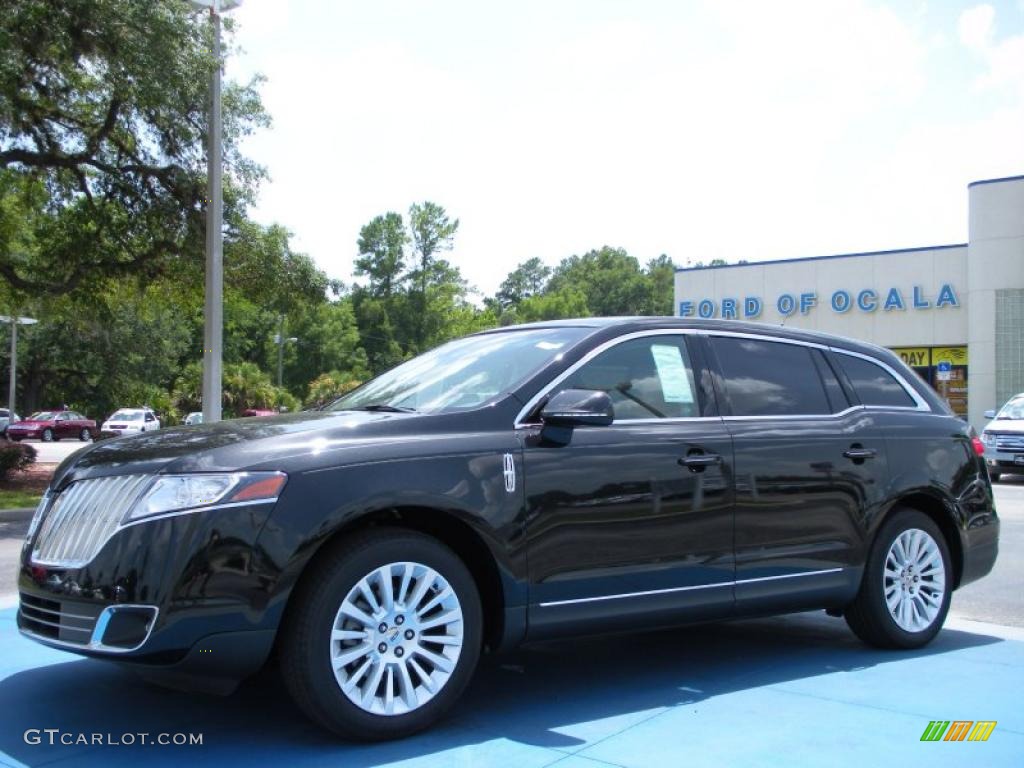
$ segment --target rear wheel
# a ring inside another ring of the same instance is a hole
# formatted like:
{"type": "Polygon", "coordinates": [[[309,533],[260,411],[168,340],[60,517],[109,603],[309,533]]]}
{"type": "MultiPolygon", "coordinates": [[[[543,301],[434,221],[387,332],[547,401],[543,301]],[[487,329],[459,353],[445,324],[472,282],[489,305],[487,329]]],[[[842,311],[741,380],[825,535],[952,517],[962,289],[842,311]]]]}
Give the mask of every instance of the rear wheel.
{"type": "Polygon", "coordinates": [[[943,535],[931,518],[917,510],[901,509],[896,512],[880,530],[872,547],[859,593],[844,615],[849,626],[865,643],[886,648],[918,648],[930,642],[941,628],[949,609],[952,585],[949,549],[943,535]]]}
{"type": "Polygon", "coordinates": [[[304,582],[282,630],[281,665],[287,687],[298,705],[317,723],[345,737],[360,740],[378,740],[403,737],[432,725],[458,699],[471,677],[479,656],[482,632],[482,613],[476,584],[462,561],[439,541],[420,533],[401,529],[377,529],[345,541],[324,554],[304,582]]]}
{"type": "Polygon", "coordinates": [[[91,434],[89,429],[83,428],[81,431],[79,439],[83,442],[88,442],[91,438],[91,434]]]}
{"type": "Polygon", "coordinates": [[[994,483],[999,481],[1001,477],[1001,473],[989,471],[990,481],[994,483]]]}

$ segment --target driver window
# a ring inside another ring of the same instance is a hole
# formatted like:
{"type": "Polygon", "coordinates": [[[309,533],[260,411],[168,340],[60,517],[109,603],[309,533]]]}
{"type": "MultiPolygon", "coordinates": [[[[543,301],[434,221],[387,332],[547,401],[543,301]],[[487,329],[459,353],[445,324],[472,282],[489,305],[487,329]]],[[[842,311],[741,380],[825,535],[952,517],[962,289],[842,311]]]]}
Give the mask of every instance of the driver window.
{"type": "Polygon", "coordinates": [[[669,335],[658,335],[629,340],[612,347],[585,364],[562,383],[561,388],[602,390],[608,393],[614,406],[615,421],[638,419],[694,417],[700,415],[697,402],[694,376],[684,337],[669,335]]]}

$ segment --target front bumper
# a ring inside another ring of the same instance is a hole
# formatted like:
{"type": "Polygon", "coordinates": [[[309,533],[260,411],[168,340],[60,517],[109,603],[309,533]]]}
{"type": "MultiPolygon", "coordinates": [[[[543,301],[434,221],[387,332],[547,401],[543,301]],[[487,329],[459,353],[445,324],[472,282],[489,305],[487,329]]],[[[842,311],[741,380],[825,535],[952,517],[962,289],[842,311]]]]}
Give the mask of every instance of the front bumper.
{"type": "Polygon", "coordinates": [[[279,571],[256,543],[274,504],[270,503],[242,503],[132,523],[115,531],[90,561],[77,569],[38,565],[31,561],[32,541],[24,545],[18,583],[21,601],[16,622],[22,634],[36,641],[88,656],[130,663],[151,676],[161,672],[182,679],[187,687],[208,687],[188,684],[189,677],[234,683],[260,668],[270,651],[284,602],[271,600],[279,571]]]}
{"type": "Polygon", "coordinates": [[[38,438],[41,434],[43,430],[35,429],[29,429],[19,428],[11,426],[7,428],[7,433],[9,437],[26,438],[38,438]]]}
{"type": "Polygon", "coordinates": [[[989,471],[1004,474],[1024,474],[1024,448],[1017,450],[999,450],[993,445],[985,444],[984,460],[989,471]]]}

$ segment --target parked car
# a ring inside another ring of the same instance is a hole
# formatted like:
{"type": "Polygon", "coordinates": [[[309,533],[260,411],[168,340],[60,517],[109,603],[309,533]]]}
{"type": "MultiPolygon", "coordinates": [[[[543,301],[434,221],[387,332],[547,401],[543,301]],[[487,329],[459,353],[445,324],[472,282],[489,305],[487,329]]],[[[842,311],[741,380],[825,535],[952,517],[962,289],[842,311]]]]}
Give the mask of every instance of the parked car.
{"type": "Polygon", "coordinates": [[[941,630],[954,590],[989,573],[997,556],[999,526],[981,442],[934,391],[888,349],[819,333],[729,320],[642,318],[562,321],[496,329],[451,342],[394,368],[320,410],[257,420],[242,419],[93,445],[61,465],[31,525],[19,575],[19,631],[44,644],[129,664],[152,680],[227,692],[275,653],[291,696],[314,721],[348,738],[378,739],[404,736],[434,723],[461,695],[484,648],[497,653],[526,641],[818,609],[843,617],[862,640],[882,648],[923,647],[941,630]]]}
{"type": "Polygon", "coordinates": [[[0,435],[6,437],[9,423],[19,421],[20,417],[16,412],[11,419],[11,412],[5,408],[0,408],[0,435]]]}
{"type": "Polygon", "coordinates": [[[272,409],[258,408],[250,408],[244,410],[241,415],[243,417],[251,417],[274,416],[279,415],[278,411],[272,409]]]}
{"type": "Polygon", "coordinates": [[[1024,474],[1024,392],[1010,399],[998,412],[991,410],[985,412],[985,417],[991,420],[982,433],[982,438],[985,448],[985,459],[992,481],[997,483],[1003,474],[1024,474]]]}
{"type": "Polygon", "coordinates": [[[185,418],[182,423],[185,425],[198,425],[203,423],[203,414],[200,410],[200,412],[190,412],[185,418]]]}
{"type": "Polygon", "coordinates": [[[161,424],[155,413],[148,407],[141,408],[121,408],[116,411],[102,424],[101,433],[105,436],[119,436],[156,430],[160,429],[161,424]]]}
{"type": "Polygon", "coordinates": [[[65,438],[77,438],[83,441],[88,441],[98,434],[96,421],[87,418],[77,412],[68,410],[37,411],[23,420],[8,426],[7,433],[9,438],[16,441],[31,438],[38,438],[45,442],[56,441],[65,438]]]}

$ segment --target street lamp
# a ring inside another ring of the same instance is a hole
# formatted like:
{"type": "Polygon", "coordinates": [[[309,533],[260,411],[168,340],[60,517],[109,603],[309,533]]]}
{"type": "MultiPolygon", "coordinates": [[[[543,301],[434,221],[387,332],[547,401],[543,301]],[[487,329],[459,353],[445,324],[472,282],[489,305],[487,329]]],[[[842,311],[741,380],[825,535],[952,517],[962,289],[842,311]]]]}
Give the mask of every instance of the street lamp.
{"type": "Polygon", "coordinates": [[[298,337],[292,337],[284,338],[282,332],[274,335],[274,343],[278,345],[277,378],[277,386],[282,388],[283,374],[283,351],[285,343],[294,343],[298,341],[298,337]]]}
{"type": "Polygon", "coordinates": [[[30,317],[7,316],[0,316],[0,322],[9,322],[11,325],[11,333],[9,391],[8,399],[9,423],[13,423],[15,411],[17,344],[17,325],[30,325],[35,324],[39,321],[30,317]]]}
{"type": "Polygon", "coordinates": [[[204,424],[221,420],[223,319],[223,254],[222,231],[223,207],[222,184],[222,159],[221,50],[221,29],[220,14],[241,5],[241,0],[190,0],[192,7],[209,11],[213,34],[213,54],[216,62],[211,79],[211,104],[208,142],[208,182],[209,196],[206,221],[206,261],[202,398],[204,424]]]}

